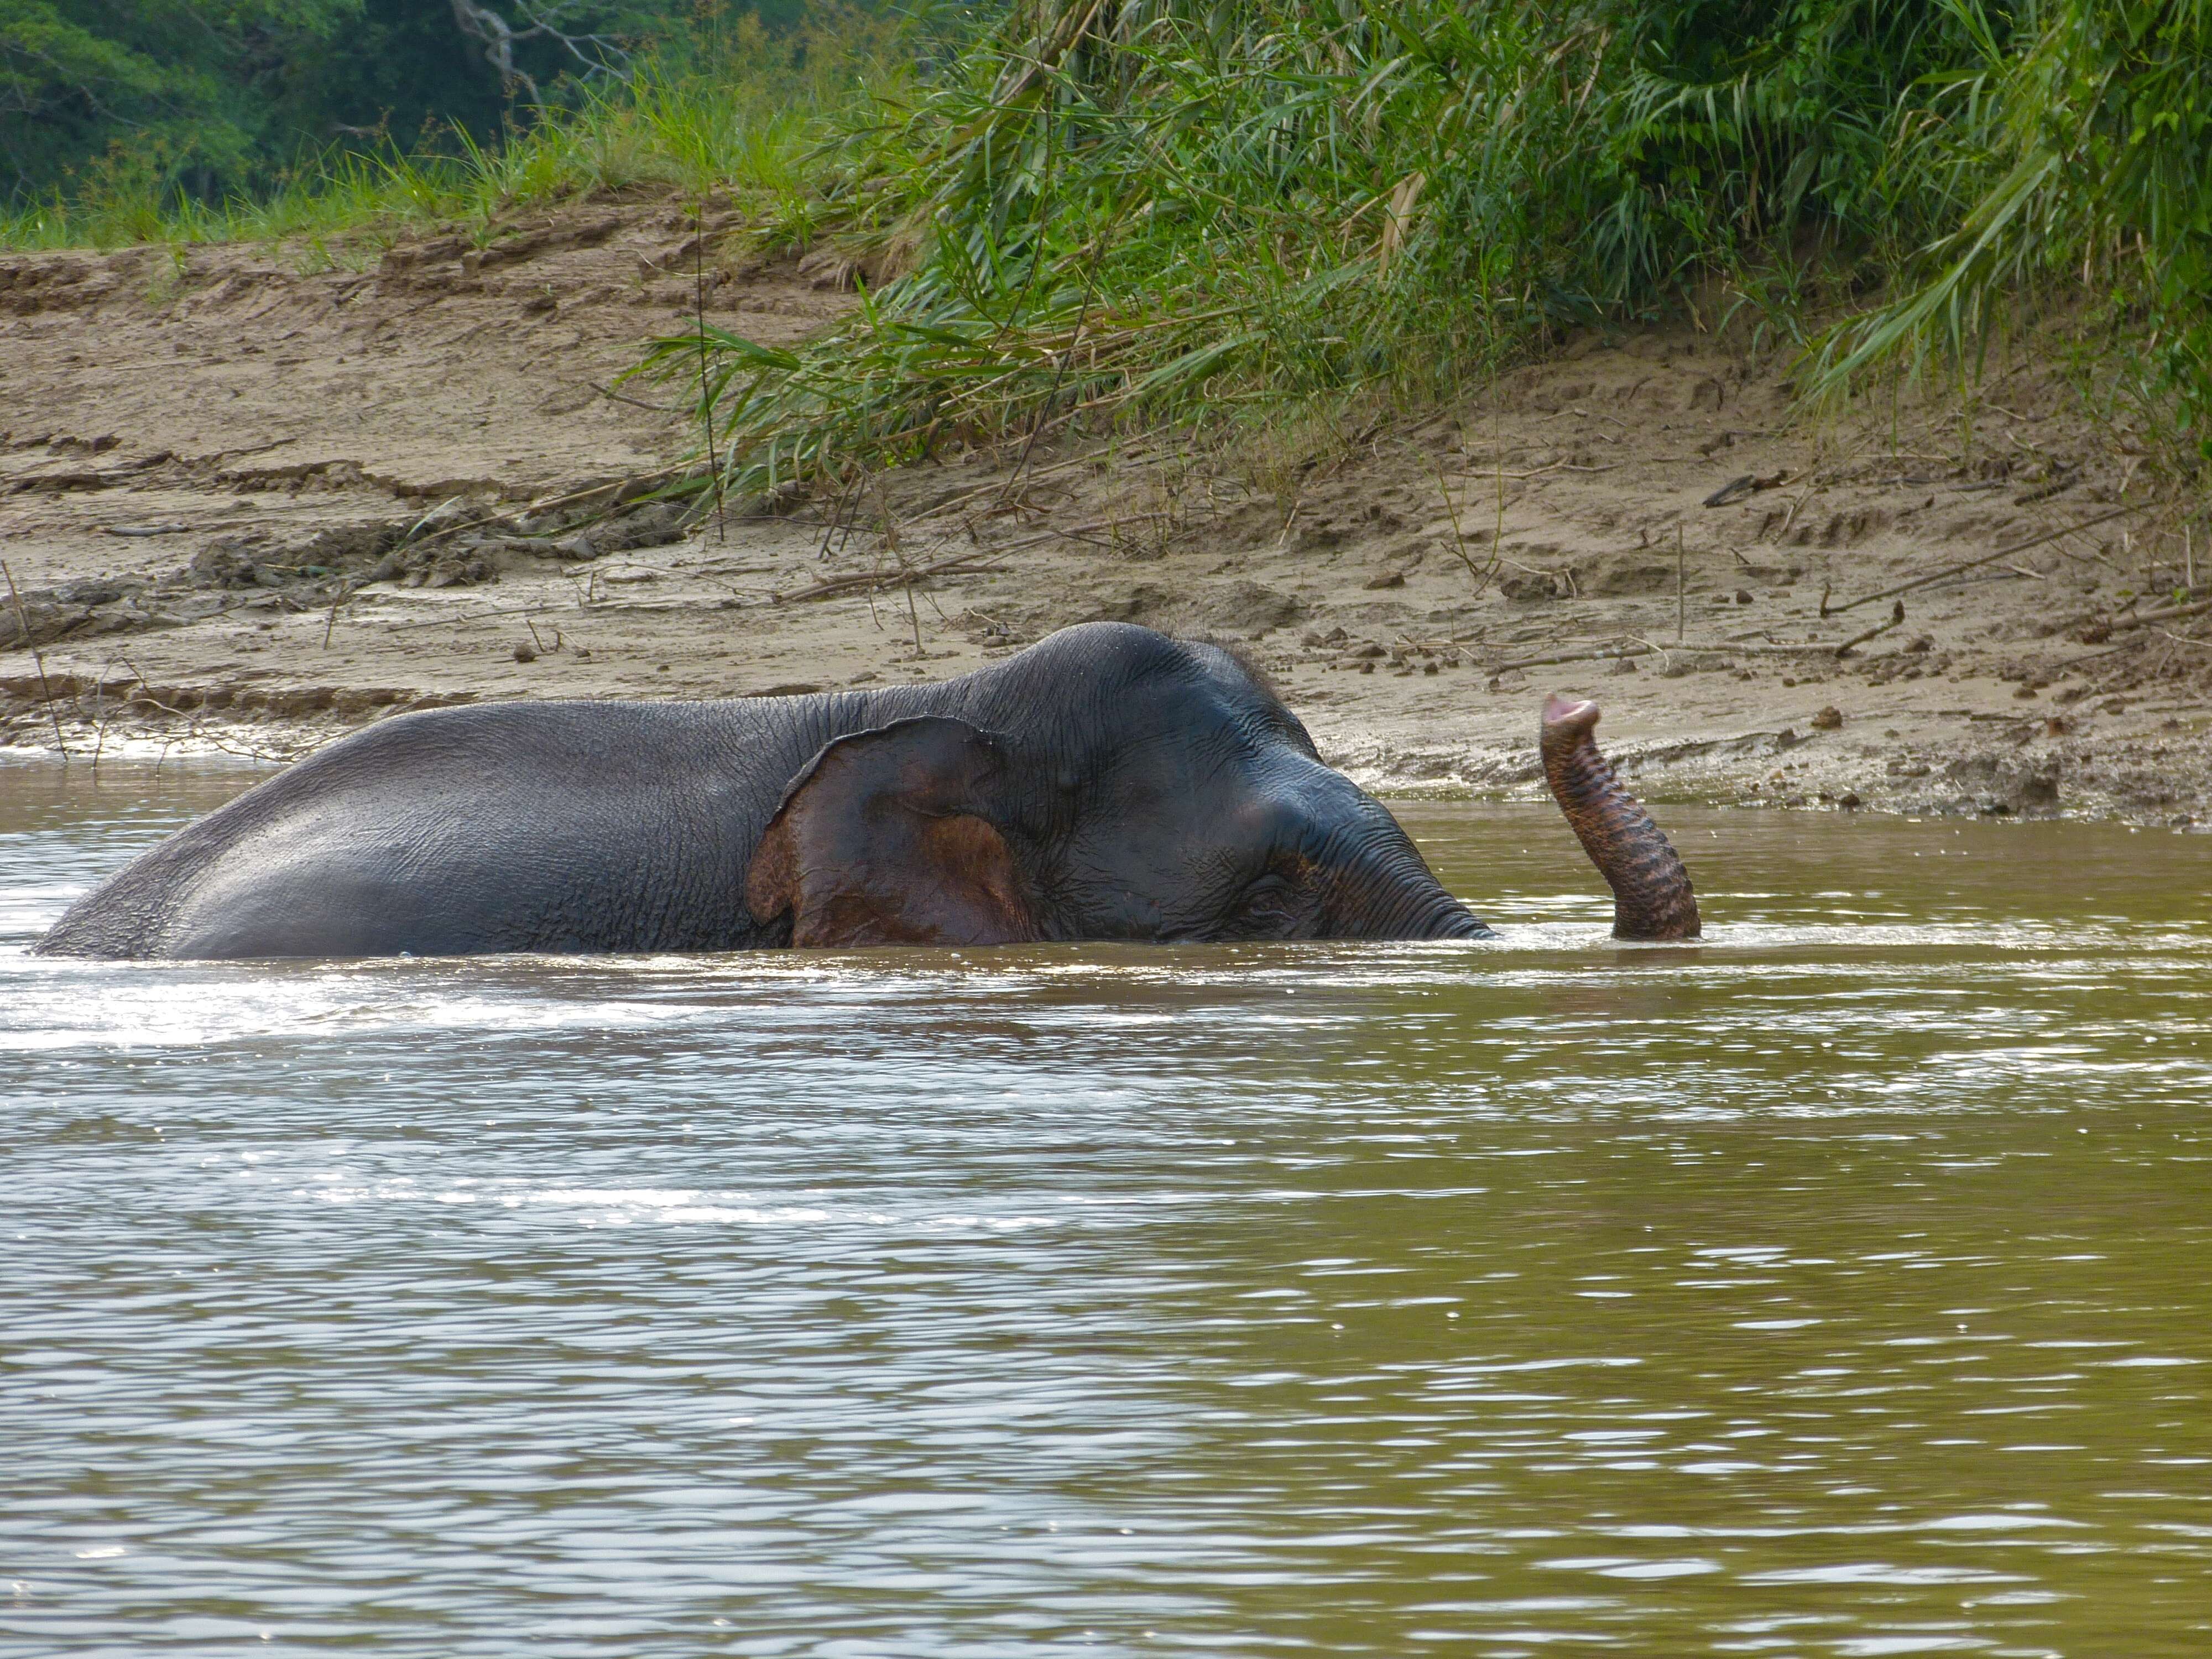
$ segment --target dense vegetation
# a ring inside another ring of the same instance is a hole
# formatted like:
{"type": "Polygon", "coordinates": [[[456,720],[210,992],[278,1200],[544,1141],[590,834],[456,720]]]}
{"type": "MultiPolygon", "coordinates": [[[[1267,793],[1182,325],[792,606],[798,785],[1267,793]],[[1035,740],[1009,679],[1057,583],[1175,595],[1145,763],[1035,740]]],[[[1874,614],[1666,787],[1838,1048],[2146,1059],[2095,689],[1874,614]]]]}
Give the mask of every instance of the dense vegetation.
{"type": "MultiPolygon", "coordinates": [[[[1024,436],[1073,420],[1235,416],[1291,398],[1421,399],[1448,392],[1581,323],[1684,311],[1810,334],[1813,385],[1833,387],[1883,362],[1969,366],[1995,330],[2053,311],[2069,317],[2116,389],[2156,413],[2179,466],[2206,454],[2212,388],[2212,0],[1023,0],[1011,8],[892,25],[815,12],[805,33],[750,32],[747,52],[702,54],[696,32],[547,101],[497,149],[365,148],[251,207],[155,203],[171,232],[278,234],[293,223],[487,211],[520,199],[646,183],[738,194],[768,245],[841,253],[865,292],[854,319],[807,348],[778,352],[711,330],[705,343],[719,453],[741,488],[905,459],[933,445],[1024,436]]],[[[16,240],[86,234],[98,192],[38,222],[17,220],[16,240]]],[[[698,380],[699,340],[666,342],[655,363],[698,380]]]]}
{"type": "MultiPolygon", "coordinates": [[[[433,25],[452,0],[298,0],[302,6],[391,6],[405,14],[466,91],[430,104],[411,133],[389,105],[376,105],[370,128],[297,128],[268,113],[231,127],[204,111],[173,126],[152,121],[61,166],[59,182],[34,192],[19,173],[14,204],[0,200],[0,248],[257,240],[302,242],[311,258],[368,258],[408,227],[452,221],[484,235],[502,212],[563,198],[641,189],[773,197],[800,191],[825,112],[901,83],[913,58],[907,24],[836,0],[771,0],[792,14],[775,27],[716,0],[663,0],[657,21],[641,2],[621,9],[640,33],[569,43],[605,56],[586,73],[567,43],[520,41],[511,53],[530,78],[504,79],[484,61],[481,40],[447,40],[433,25]],[[571,64],[530,73],[526,48],[560,51],[571,64]],[[225,168],[208,159],[220,152],[235,159],[225,168]]],[[[0,153],[38,123],[9,114],[6,83],[0,81],[0,153]]],[[[312,68],[304,57],[262,88],[229,86],[226,96],[264,95],[276,111],[283,74],[312,68]]],[[[24,0],[0,0],[0,60],[7,52],[6,9],[24,0]]],[[[428,67],[413,94],[430,100],[437,82],[428,67]]],[[[554,9],[569,28],[585,22],[573,6],[554,9]]]]}
{"type": "Polygon", "coordinates": [[[1828,382],[1902,353],[1969,360],[1995,325],[2044,304],[2095,306],[2089,321],[2126,361],[2124,380],[2201,445],[2212,408],[2207,295],[2212,292],[2212,0],[2025,0],[2009,14],[1973,0],[1611,0],[1558,6],[1493,0],[1032,1],[980,35],[908,104],[880,103],[853,125],[787,237],[831,236],[880,280],[860,315],[834,336],[792,353],[718,338],[720,410],[744,484],[1126,410],[1226,411],[1290,393],[1429,395],[1481,374],[1574,323],[1679,307],[1743,308],[1785,330],[1870,300],[1875,307],[1814,343],[1828,382]]]}
{"type": "MultiPolygon", "coordinates": [[[[544,109],[574,112],[592,84],[617,77],[644,56],[684,70],[709,68],[739,27],[723,0],[0,0],[0,205],[151,189],[203,200],[278,187],[304,159],[396,141],[398,149],[450,147],[459,135],[484,147],[544,109]]],[[[745,9],[776,28],[795,22],[802,0],[755,0],[745,9]]]]}

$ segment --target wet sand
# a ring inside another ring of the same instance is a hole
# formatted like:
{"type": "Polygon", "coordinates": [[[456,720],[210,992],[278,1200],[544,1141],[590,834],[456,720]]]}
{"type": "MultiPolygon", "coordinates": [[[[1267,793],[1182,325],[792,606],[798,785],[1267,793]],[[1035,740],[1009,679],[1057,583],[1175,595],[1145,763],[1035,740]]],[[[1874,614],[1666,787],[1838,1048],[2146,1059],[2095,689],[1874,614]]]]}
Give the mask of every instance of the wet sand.
{"type": "MultiPolygon", "coordinates": [[[[829,494],[691,525],[652,507],[579,525],[623,487],[680,464],[690,447],[676,388],[617,380],[647,338],[691,325],[685,216],[665,203],[609,203],[519,222],[483,252],[441,237],[319,257],[249,247],[9,256],[0,269],[0,538],[23,609],[0,593],[0,744],[92,753],[226,749],[286,757],[392,712],[470,699],[764,695],[961,673],[1072,623],[1112,617],[1235,643],[1273,678],[1332,761],[1392,793],[1535,794],[1534,713],[1550,690],[1598,696],[1608,711],[1601,736],[1639,790],[1662,799],[1933,814],[2115,817],[2163,827],[2212,820],[2212,579],[2116,433],[2091,426],[2057,369],[2031,358],[1996,371],[1970,433],[1935,402],[1810,424],[1793,418],[1783,360],[1690,326],[1583,338],[1456,410],[1359,431],[1291,431],[1211,448],[1156,433],[1031,453],[969,451],[829,494]]],[[[829,323],[851,300],[792,270],[727,261],[708,270],[709,321],[779,344],[829,323]]]]}

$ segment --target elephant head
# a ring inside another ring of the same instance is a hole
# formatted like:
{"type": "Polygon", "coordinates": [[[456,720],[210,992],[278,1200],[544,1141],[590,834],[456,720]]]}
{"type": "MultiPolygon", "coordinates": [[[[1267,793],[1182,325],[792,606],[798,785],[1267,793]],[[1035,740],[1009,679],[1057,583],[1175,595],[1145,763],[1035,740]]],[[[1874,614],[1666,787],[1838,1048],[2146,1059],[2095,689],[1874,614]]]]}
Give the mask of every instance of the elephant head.
{"type": "MultiPolygon", "coordinates": [[[[1249,667],[1225,650],[1113,623],[1068,629],[968,685],[967,695],[905,711],[893,696],[893,719],[827,741],[787,787],[747,871],[746,904],[763,927],[788,923],[792,944],[817,945],[1126,939],[1170,941],[1488,937],[1490,930],[1443,888],[1389,811],[1320,759],[1305,729],[1249,667]]],[[[1684,905],[1694,933],[1696,911],[1681,866],[1645,867],[1633,820],[1665,843],[1607,773],[1573,779],[1579,810],[1604,836],[1601,867],[1630,895],[1620,914],[1625,937],[1681,937],[1684,905]],[[1669,932],[1637,931],[1650,917],[1669,932]]]]}

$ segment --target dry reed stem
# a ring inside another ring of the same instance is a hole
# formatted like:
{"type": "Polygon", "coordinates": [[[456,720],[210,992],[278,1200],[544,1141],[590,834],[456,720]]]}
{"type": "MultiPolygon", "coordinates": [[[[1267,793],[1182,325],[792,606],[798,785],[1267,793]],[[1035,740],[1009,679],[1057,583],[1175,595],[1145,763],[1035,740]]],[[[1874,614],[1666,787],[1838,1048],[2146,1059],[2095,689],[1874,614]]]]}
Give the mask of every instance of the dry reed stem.
{"type": "Polygon", "coordinates": [[[33,641],[26,611],[10,570],[3,561],[0,561],[0,576],[4,576],[26,647],[32,652],[42,700],[52,721],[58,750],[66,762],[68,752],[44,667],[42,651],[33,641]]]}

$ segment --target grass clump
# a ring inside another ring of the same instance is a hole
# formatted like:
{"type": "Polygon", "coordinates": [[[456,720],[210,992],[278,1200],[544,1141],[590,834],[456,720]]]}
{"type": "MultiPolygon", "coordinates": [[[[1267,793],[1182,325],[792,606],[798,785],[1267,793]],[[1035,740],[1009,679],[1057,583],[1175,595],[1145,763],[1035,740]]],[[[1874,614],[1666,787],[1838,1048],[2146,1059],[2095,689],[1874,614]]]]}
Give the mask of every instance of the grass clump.
{"type": "MultiPolygon", "coordinates": [[[[1870,246],[1913,224],[1928,191],[1884,172],[1889,110],[1963,26],[1942,7],[1548,5],[1458,0],[1228,0],[1224,3],[1053,1],[1019,7],[975,36],[911,102],[882,100],[848,128],[805,217],[771,229],[789,247],[826,237],[868,289],[854,319],[808,347],[780,350],[710,331],[707,389],[741,490],[763,489],[825,469],[896,463],[944,441],[993,442],[1079,419],[1232,413],[1311,394],[1443,395],[1577,321],[1650,313],[1717,270],[1750,284],[1795,269],[1794,239],[1870,246]]],[[[702,343],[666,341],[651,367],[688,373],[702,343]]]]}
{"type": "Polygon", "coordinates": [[[658,190],[743,207],[761,243],[847,272],[861,296],[852,316],[807,345],[775,349],[713,328],[659,343],[644,367],[691,388],[726,488],[748,492],[902,462],[940,446],[1030,441],[1076,422],[1265,419],[1287,399],[1419,404],[1449,396],[1580,324],[1746,308],[1772,337],[1808,345],[1811,386],[1839,393],[1884,366],[1972,365],[1995,332],[2047,307],[2087,321],[2104,370],[2148,412],[2177,467],[2212,457],[2212,0],[1016,0],[981,13],[901,16],[819,7],[784,33],[746,19],[578,88],[498,143],[365,143],[313,156],[253,196],[182,197],[158,138],[91,162],[65,194],[0,217],[0,246],[255,239],[290,243],[307,260],[346,261],[415,223],[460,224],[483,237],[519,208],[595,193],[658,190]],[[1846,321],[1804,343],[1802,319],[1842,313],[1846,321]]]}
{"type": "Polygon", "coordinates": [[[1833,330],[1820,344],[1818,384],[1832,391],[1884,362],[1970,363],[2004,320],[2039,298],[2087,308],[2090,324],[2119,357],[2123,388],[2142,400],[2187,466],[2212,459],[2212,0],[2031,0],[2008,17],[1974,0],[1948,0],[1972,46],[1964,66],[1931,80],[1916,119],[1897,124],[1885,170],[1917,179],[1942,203],[1941,232],[1905,262],[1901,295],[1833,330]]]}
{"type": "Polygon", "coordinates": [[[661,343],[647,368],[696,382],[732,488],[744,491],[907,460],[945,443],[990,443],[1114,419],[1234,418],[1299,398],[1364,396],[1419,403],[1449,392],[1579,323],[1649,316],[1715,289],[1788,337],[1805,317],[1872,294],[1880,303],[1823,341],[1815,365],[1832,389],[1881,363],[1972,354],[1990,328],[2066,279],[2108,282],[2107,325],[2142,349],[2148,394],[2201,424],[2207,397],[2204,15],[2212,0],[2029,0],[2004,14],[1978,0],[1595,0],[1577,5],[1504,0],[1027,0],[972,30],[933,78],[850,109],[810,195],[782,198],[767,241],[848,264],[864,297],[852,319],[807,346],[779,349],[716,331],[661,343]]]}

